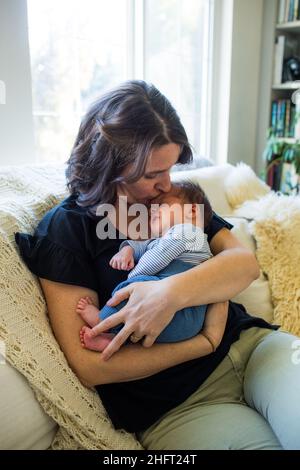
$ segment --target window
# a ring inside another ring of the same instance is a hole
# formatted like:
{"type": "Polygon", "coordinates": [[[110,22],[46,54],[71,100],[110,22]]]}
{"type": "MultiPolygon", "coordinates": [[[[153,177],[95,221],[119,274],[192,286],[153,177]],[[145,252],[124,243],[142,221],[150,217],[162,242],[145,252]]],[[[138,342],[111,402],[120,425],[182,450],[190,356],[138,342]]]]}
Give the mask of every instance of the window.
{"type": "Polygon", "coordinates": [[[176,108],[188,134],[190,141],[198,154],[208,156],[209,151],[208,146],[209,104],[209,81],[211,63],[210,54],[210,2],[206,0],[146,0],[145,21],[145,78],[155,83],[158,87],[170,100],[176,108]]]}
{"type": "Polygon", "coordinates": [[[34,121],[37,159],[39,163],[67,161],[82,117],[91,102],[105,90],[127,79],[140,78],[154,83],[170,100],[178,112],[196,153],[209,156],[210,96],[211,70],[211,22],[214,0],[28,0],[28,13],[34,121]]]}

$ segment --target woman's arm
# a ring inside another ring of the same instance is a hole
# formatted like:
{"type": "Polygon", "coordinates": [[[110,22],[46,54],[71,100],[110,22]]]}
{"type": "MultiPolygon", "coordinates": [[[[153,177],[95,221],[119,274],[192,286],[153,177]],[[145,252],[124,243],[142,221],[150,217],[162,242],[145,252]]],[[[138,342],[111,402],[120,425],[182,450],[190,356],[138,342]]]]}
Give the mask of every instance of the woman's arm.
{"type": "MultiPolygon", "coordinates": [[[[81,347],[79,332],[84,323],[81,318],[76,312],[76,306],[79,298],[89,295],[98,306],[98,295],[93,291],[88,289],[55,282],[40,278],[41,285],[46,299],[50,321],[56,338],[70,366],[83,384],[90,387],[99,384],[135,380],[152,375],[160,371],[186,361],[210,354],[212,350],[210,342],[200,334],[189,340],[176,343],[156,344],[150,349],[145,348],[138,344],[126,345],[122,348],[108,361],[104,361],[101,353],[90,351],[81,347]]],[[[220,328],[216,338],[219,345],[224,332],[224,328],[220,328]]],[[[228,313],[224,312],[224,320],[228,313]]]]}
{"type": "Polygon", "coordinates": [[[260,270],[255,255],[249,250],[242,245],[239,241],[227,228],[223,228],[214,236],[210,244],[210,247],[214,257],[194,268],[185,272],[173,276],[167,279],[170,288],[175,292],[180,291],[179,306],[181,308],[191,306],[225,301],[230,299],[235,296],[249,286],[253,281],[259,277],[260,270]]]}
{"type": "Polygon", "coordinates": [[[210,341],[212,346],[212,350],[215,351],[220,343],[219,339],[221,333],[222,337],[225,330],[228,314],[229,301],[225,301],[208,305],[205,317],[205,321],[201,333],[210,341]]]}

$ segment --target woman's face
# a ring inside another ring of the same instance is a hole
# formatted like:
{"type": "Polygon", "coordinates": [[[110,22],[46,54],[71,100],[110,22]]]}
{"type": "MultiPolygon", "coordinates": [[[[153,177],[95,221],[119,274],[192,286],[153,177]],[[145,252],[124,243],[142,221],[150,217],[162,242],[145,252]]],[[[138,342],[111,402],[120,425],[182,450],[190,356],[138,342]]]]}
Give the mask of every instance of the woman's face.
{"type": "MultiPolygon", "coordinates": [[[[137,182],[129,184],[124,183],[119,186],[118,195],[127,196],[127,200],[128,204],[139,203],[149,205],[152,199],[164,193],[170,192],[171,184],[169,172],[172,166],[177,163],[181,150],[179,145],[174,143],[170,143],[154,149],[148,160],[145,173],[137,182]]],[[[131,169],[129,168],[125,170],[124,175],[131,169]]]]}

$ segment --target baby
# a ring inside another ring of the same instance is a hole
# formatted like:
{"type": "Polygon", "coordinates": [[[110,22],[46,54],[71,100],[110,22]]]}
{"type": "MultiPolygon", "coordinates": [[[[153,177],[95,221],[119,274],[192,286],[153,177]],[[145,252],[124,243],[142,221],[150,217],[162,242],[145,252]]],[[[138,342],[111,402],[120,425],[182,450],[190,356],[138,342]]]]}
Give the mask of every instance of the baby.
{"type": "MultiPolygon", "coordinates": [[[[209,202],[200,186],[189,181],[173,183],[171,192],[161,196],[155,200],[157,204],[152,204],[150,212],[150,225],[152,238],[145,241],[126,240],[120,244],[119,252],[110,259],[110,266],[115,269],[131,270],[126,281],[119,284],[114,290],[112,294],[131,283],[152,280],[158,280],[187,270],[211,258],[212,254],[207,241],[207,236],[204,232],[204,227],[208,225],[212,216],[212,210],[209,202]]],[[[188,307],[176,312],[172,320],[165,328],[157,338],[155,342],[175,342],[188,339],[198,334],[203,325],[207,305],[188,307]]],[[[100,312],[89,298],[82,298],[78,303],[76,310],[90,327],[94,327],[97,323],[120,310],[126,304],[127,300],[114,307],[104,306],[100,312]]],[[[88,326],[84,326],[80,333],[81,344],[86,348],[99,351],[103,351],[115,334],[124,326],[120,324],[106,333],[102,333],[95,337],[91,335],[91,330],[88,326]]]]}

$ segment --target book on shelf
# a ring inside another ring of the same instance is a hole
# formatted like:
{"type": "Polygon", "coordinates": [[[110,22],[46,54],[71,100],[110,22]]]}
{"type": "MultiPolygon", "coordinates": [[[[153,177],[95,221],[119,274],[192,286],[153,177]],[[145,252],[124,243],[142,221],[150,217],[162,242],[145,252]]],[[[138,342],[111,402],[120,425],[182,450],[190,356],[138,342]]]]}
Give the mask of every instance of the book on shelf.
{"type": "Polygon", "coordinates": [[[286,39],[284,35],[279,35],[281,36],[276,37],[275,42],[274,66],[273,79],[274,86],[275,85],[279,85],[282,83],[283,67],[284,57],[285,45],[285,41],[286,39]]]}
{"type": "Polygon", "coordinates": [[[284,68],[285,60],[289,58],[294,57],[299,55],[299,42],[298,37],[282,35],[278,35],[275,39],[274,57],[273,80],[273,85],[277,86],[284,84],[284,68]]]}
{"type": "Polygon", "coordinates": [[[278,191],[280,187],[281,179],[281,169],[282,165],[281,163],[281,159],[276,158],[276,156],[275,156],[273,161],[270,162],[267,169],[267,174],[266,181],[267,183],[273,190],[278,191]]]}
{"type": "Polygon", "coordinates": [[[290,195],[298,195],[300,192],[300,175],[296,171],[295,165],[292,163],[283,161],[277,157],[272,161],[269,164],[267,169],[266,182],[274,191],[279,191],[285,194],[290,195]]]}
{"type": "Polygon", "coordinates": [[[281,180],[282,166],[282,162],[280,161],[274,165],[274,169],[273,184],[273,189],[277,191],[281,190],[280,189],[281,180]]]}
{"type": "Polygon", "coordinates": [[[271,112],[271,123],[270,123],[276,137],[287,138],[300,138],[300,131],[299,118],[297,121],[296,106],[290,99],[278,99],[272,101],[271,112]]]}
{"type": "Polygon", "coordinates": [[[297,174],[296,171],[295,165],[293,163],[283,162],[281,165],[282,169],[281,170],[281,176],[279,189],[282,193],[290,195],[295,195],[299,194],[300,186],[300,175],[297,174]]]}
{"type": "Polygon", "coordinates": [[[267,170],[266,181],[267,185],[273,188],[274,171],[274,165],[270,165],[267,170]]]}
{"type": "Polygon", "coordinates": [[[285,0],[280,0],[278,12],[278,23],[283,23],[285,19],[285,0]]]}
{"type": "Polygon", "coordinates": [[[300,19],[300,0],[280,0],[279,4],[278,15],[278,23],[284,23],[294,21],[296,21],[300,19]]]}

